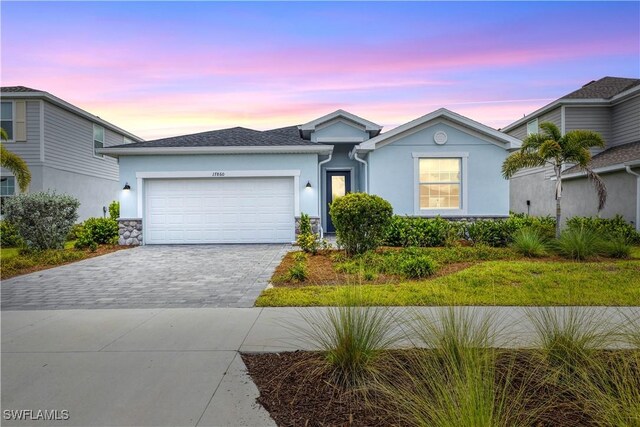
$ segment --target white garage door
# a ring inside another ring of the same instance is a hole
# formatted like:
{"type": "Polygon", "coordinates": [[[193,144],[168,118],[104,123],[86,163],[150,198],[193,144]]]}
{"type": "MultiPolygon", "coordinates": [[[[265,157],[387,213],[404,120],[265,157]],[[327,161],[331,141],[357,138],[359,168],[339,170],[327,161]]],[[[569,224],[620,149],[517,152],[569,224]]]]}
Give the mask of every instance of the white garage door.
{"type": "Polygon", "coordinates": [[[223,178],[219,179],[147,179],[146,188],[145,243],[152,244],[239,243],[285,243],[294,241],[294,201],[293,178],[223,178]]]}

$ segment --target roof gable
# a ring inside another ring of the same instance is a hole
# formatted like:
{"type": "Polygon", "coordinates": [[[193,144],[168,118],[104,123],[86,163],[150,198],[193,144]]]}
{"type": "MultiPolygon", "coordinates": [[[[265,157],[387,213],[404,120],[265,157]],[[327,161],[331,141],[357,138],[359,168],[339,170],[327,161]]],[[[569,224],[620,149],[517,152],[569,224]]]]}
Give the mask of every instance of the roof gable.
{"type": "Polygon", "coordinates": [[[640,85],[640,79],[612,77],[607,76],[596,81],[592,81],[586,84],[579,89],[564,96],[560,99],[609,99],[619,94],[636,86],[640,85]]]}
{"type": "Polygon", "coordinates": [[[341,118],[360,126],[372,137],[378,135],[383,127],[372,122],[341,109],[340,109],[326,115],[299,126],[299,129],[304,139],[310,139],[310,135],[324,124],[341,118]]]}
{"type": "Polygon", "coordinates": [[[401,137],[423,129],[437,122],[444,121],[469,132],[505,149],[510,150],[520,148],[521,142],[517,139],[473,120],[444,108],[442,108],[404,124],[356,146],[356,151],[361,152],[366,152],[371,151],[393,142],[401,137]]]}

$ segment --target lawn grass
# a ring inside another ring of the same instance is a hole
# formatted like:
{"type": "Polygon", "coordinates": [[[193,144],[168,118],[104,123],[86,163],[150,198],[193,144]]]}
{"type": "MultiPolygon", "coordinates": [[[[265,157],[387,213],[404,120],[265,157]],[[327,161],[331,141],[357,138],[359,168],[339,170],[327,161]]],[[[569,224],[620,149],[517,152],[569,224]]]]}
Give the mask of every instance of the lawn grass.
{"type": "MultiPolygon", "coordinates": [[[[427,280],[402,282],[397,284],[359,285],[363,305],[412,306],[439,305],[476,305],[527,306],[546,305],[551,306],[574,305],[596,306],[600,305],[617,306],[637,306],[640,302],[640,249],[634,248],[632,259],[623,261],[573,262],[565,261],[511,260],[488,261],[475,264],[461,271],[427,280]]],[[[277,287],[265,290],[256,302],[256,306],[330,306],[340,304],[346,285],[340,286],[277,287]]]]}
{"type": "MultiPolygon", "coordinates": [[[[0,248],[0,261],[6,261],[19,255],[20,248],[12,247],[5,248],[0,248]]],[[[64,248],[67,249],[73,249],[75,241],[76,240],[72,241],[66,242],[64,248]]]]}

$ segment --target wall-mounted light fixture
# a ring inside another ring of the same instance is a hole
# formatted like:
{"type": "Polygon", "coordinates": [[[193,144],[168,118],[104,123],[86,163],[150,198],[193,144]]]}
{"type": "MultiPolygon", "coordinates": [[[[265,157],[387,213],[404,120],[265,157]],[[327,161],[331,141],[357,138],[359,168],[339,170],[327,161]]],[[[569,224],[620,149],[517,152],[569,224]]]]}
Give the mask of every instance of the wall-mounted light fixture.
{"type": "Polygon", "coordinates": [[[309,180],[306,185],[306,188],[312,188],[312,186],[309,180]]]}
{"type": "Polygon", "coordinates": [[[131,188],[129,184],[128,185],[128,181],[123,188],[124,191],[129,191],[131,188]]]}

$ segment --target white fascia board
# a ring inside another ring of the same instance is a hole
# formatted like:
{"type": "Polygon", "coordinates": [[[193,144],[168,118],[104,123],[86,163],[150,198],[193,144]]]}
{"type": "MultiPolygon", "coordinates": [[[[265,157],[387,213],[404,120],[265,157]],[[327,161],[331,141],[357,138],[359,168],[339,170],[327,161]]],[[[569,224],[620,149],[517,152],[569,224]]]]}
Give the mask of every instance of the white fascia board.
{"type": "Polygon", "coordinates": [[[302,171],[297,170],[227,170],[205,171],[156,171],[136,172],[136,179],[180,178],[217,178],[222,179],[226,178],[243,177],[299,177],[302,171]]]}
{"type": "MultiPolygon", "coordinates": [[[[621,170],[624,170],[629,163],[621,163],[619,164],[612,165],[604,167],[596,168],[592,169],[596,173],[604,173],[613,172],[621,170]]],[[[562,175],[562,179],[572,179],[585,177],[587,175],[583,172],[576,172],[566,175],[562,175]]],[[[551,180],[555,180],[556,178],[552,176],[551,180]]],[[[640,164],[640,161],[637,162],[640,164]]]]}
{"type": "Polygon", "coordinates": [[[43,99],[48,101],[55,105],[72,112],[91,121],[111,130],[112,131],[126,136],[136,142],[141,142],[145,140],[137,136],[90,113],[63,100],[46,92],[0,92],[0,97],[4,98],[21,99],[43,99]]]}
{"type": "Polygon", "coordinates": [[[305,146],[256,146],[224,147],[135,147],[107,148],[99,149],[98,153],[114,157],[125,156],[148,155],[178,155],[201,154],[257,154],[261,153],[270,154],[287,153],[298,154],[305,153],[327,155],[333,151],[333,146],[329,145],[305,146]]]}
{"type": "Polygon", "coordinates": [[[316,127],[321,124],[339,117],[343,117],[354,122],[364,126],[366,131],[378,131],[382,129],[382,126],[355,115],[344,110],[340,109],[321,117],[299,126],[300,129],[310,131],[315,130],[316,127]]]}
{"type": "Polygon", "coordinates": [[[359,143],[364,141],[364,137],[320,137],[316,139],[318,143],[359,143]]]}
{"type": "Polygon", "coordinates": [[[375,150],[378,144],[388,139],[440,118],[444,118],[448,120],[485,135],[501,143],[504,148],[508,150],[520,148],[521,141],[511,136],[444,108],[441,108],[433,112],[413,120],[390,131],[369,140],[357,146],[359,152],[375,150]]]}

